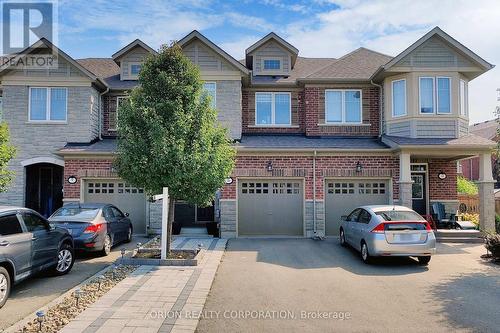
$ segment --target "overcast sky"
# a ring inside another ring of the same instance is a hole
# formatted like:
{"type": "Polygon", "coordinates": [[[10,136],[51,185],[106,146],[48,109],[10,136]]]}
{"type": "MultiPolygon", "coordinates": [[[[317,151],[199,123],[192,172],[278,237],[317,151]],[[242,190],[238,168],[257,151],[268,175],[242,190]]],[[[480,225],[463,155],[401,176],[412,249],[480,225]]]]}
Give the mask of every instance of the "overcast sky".
{"type": "MultiPolygon", "coordinates": [[[[300,50],[299,55],[314,57],[339,57],[361,46],[394,56],[434,27],[438,26],[492,64],[500,64],[500,0],[440,0],[436,1],[412,0],[320,0],[306,1],[262,0],[258,1],[172,0],[168,1],[150,0],[129,0],[123,1],[95,0],[89,1],[59,0],[59,44],[61,48],[75,58],[92,57],[109,57],[120,48],[137,37],[156,49],[162,44],[181,38],[192,30],[197,29],[237,59],[241,59],[247,47],[270,31],[276,32],[300,50]]],[[[500,88],[500,68],[496,68],[470,82],[470,111],[471,123],[492,119],[497,103],[497,88],[500,88]]]]}

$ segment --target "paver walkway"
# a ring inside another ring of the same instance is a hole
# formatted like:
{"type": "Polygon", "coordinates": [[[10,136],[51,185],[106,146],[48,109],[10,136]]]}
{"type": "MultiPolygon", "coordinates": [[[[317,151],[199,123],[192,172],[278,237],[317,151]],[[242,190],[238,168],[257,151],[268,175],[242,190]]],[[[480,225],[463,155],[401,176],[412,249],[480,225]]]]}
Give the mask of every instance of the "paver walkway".
{"type": "Polygon", "coordinates": [[[202,244],[207,251],[197,266],[141,266],[68,324],[61,332],[66,333],[85,332],[83,333],[104,332],[108,333],[117,332],[194,332],[197,325],[218,266],[226,246],[226,240],[210,238],[203,239],[177,237],[173,243],[173,248],[188,249],[198,248],[198,244],[202,244]]]}

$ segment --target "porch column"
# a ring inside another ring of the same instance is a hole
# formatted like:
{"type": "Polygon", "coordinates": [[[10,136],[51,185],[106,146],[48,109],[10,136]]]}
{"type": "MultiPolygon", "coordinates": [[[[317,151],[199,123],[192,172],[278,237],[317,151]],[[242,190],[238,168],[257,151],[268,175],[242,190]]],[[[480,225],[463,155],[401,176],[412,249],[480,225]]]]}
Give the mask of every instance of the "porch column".
{"type": "Polygon", "coordinates": [[[411,159],[410,158],[410,154],[405,152],[401,152],[399,156],[400,162],[400,166],[399,170],[400,174],[399,183],[399,201],[400,205],[405,206],[412,209],[412,184],[410,163],[411,159]]]}
{"type": "Polygon", "coordinates": [[[483,153],[479,155],[479,179],[478,183],[479,193],[479,203],[480,225],[480,230],[487,232],[495,232],[495,215],[494,182],[492,175],[492,170],[491,153],[483,153]]]}

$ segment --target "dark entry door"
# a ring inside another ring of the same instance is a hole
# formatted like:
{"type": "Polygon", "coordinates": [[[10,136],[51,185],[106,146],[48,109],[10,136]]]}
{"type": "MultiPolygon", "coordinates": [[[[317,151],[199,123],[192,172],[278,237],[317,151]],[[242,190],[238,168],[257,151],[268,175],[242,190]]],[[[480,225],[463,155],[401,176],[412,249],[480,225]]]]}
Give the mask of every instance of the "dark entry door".
{"type": "Polygon", "coordinates": [[[412,187],[412,209],[418,213],[422,215],[427,214],[427,206],[426,173],[416,173],[411,176],[413,182],[412,187]]]}
{"type": "Polygon", "coordinates": [[[62,191],[63,171],[63,167],[47,163],[40,163],[26,167],[26,195],[25,197],[26,207],[30,208],[38,212],[45,217],[49,217],[54,211],[62,206],[62,201],[63,195],[62,191]]]}

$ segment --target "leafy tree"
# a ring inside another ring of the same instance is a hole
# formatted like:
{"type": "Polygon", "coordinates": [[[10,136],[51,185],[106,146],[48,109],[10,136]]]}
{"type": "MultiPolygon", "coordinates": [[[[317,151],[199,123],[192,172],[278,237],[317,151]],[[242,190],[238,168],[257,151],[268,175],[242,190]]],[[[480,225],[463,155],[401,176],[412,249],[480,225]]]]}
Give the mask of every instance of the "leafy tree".
{"type": "Polygon", "coordinates": [[[227,130],[219,126],[215,109],[210,107],[210,97],[204,92],[198,68],[185,56],[178,45],[172,44],[170,47],[163,46],[158,54],[147,58],[141,69],[139,76],[139,86],[132,90],[127,101],[120,106],[118,121],[119,128],[117,166],[119,175],[134,186],[143,187],[149,195],[162,193],[162,187],[168,187],[170,199],[167,229],[167,244],[163,244],[170,252],[171,234],[174,212],[174,204],[176,200],[184,200],[192,204],[206,206],[214,199],[216,191],[223,186],[233,167],[235,153],[227,134],[227,130]]]}
{"type": "Polygon", "coordinates": [[[15,156],[16,152],[15,147],[10,144],[10,135],[8,126],[6,122],[2,122],[0,125],[0,192],[4,192],[6,191],[14,176],[14,172],[7,169],[8,164],[11,159],[15,156]]]}
{"type": "Polygon", "coordinates": [[[457,192],[463,194],[474,195],[478,194],[478,186],[473,182],[461,176],[457,176],[457,192]]]}

